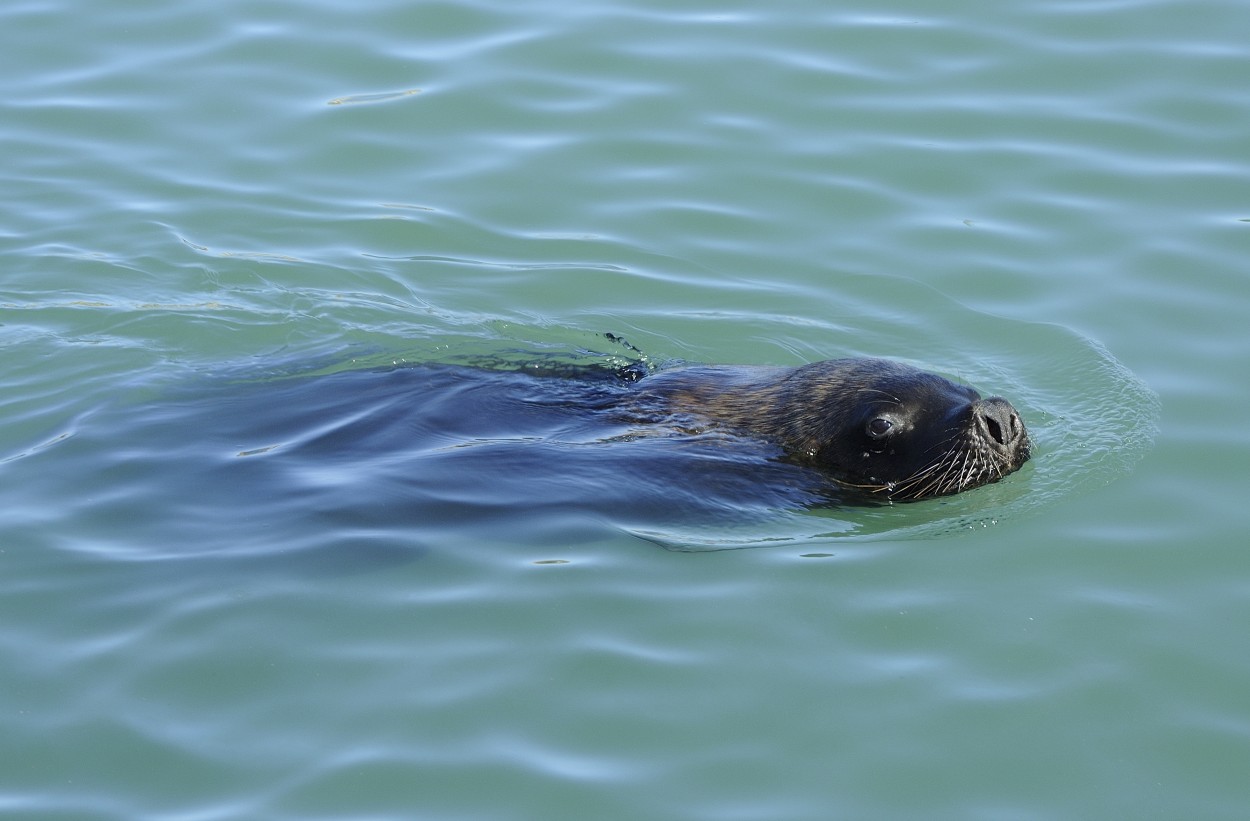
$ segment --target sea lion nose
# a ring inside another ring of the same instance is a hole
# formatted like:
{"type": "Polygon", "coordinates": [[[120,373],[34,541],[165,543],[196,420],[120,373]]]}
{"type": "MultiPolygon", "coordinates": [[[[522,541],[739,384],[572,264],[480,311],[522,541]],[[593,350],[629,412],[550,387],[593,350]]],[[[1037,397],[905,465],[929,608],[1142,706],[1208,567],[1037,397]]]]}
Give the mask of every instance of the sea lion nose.
{"type": "Polygon", "coordinates": [[[977,425],[987,437],[1002,447],[1012,447],[1019,443],[1024,436],[1024,428],[1018,414],[1009,402],[999,397],[990,397],[974,403],[973,412],[977,425]]]}

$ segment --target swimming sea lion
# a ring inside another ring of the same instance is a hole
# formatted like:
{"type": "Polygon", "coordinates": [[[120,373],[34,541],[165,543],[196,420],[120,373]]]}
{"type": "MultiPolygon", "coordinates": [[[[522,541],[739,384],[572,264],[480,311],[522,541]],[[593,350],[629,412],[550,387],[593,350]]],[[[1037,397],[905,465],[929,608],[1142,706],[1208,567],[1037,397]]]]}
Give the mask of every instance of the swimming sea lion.
{"type": "Polygon", "coordinates": [[[1020,468],[1030,456],[1030,440],[1018,413],[1008,401],[999,397],[982,398],[975,389],[888,359],[830,359],[797,367],[693,366],[660,370],[637,381],[634,400],[642,413],[667,415],[685,429],[720,427],[770,441],[782,448],[788,460],[818,468],[843,488],[887,500],[914,500],[952,494],[997,481],[1020,468]]]}

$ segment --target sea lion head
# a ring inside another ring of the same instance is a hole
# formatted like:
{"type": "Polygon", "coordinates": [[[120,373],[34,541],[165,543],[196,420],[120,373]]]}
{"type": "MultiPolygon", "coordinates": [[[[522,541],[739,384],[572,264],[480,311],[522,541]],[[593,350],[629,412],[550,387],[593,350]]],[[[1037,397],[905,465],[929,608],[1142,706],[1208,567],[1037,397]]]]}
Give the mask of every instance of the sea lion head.
{"type": "Polygon", "coordinates": [[[1031,443],[1019,414],[1007,400],[996,396],[984,398],[972,388],[902,364],[883,360],[850,360],[823,382],[828,394],[813,405],[813,413],[805,414],[814,446],[807,449],[809,460],[834,477],[838,484],[872,496],[894,500],[915,500],[952,494],[994,482],[1019,469],[1030,456],[1031,443]]]}
{"type": "Polygon", "coordinates": [[[820,361],[793,368],[748,366],[693,366],[672,368],[643,378],[638,385],[640,417],[657,416],[675,421],[682,431],[722,427],[770,441],[781,447],[787,461],[818,468],[846,495],[882,500],[913,500],[953,494],[996,481],[1017,470],[1030,456],[1030,440],[1019,415],[1008,401],[999,397],[984,398],[973,388],[899,362],[873,358],[846,358],[820,361]]]}

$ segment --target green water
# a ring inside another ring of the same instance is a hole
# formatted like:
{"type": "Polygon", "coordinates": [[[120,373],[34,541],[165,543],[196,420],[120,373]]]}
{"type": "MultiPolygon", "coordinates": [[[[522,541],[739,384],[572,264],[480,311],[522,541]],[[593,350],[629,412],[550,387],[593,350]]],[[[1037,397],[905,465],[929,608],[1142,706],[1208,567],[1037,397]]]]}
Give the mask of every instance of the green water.
{"type": "Polygon", "coordinates": [[[1234,2],[862,4],[542,3],[30,3],[0,8],[0,143],[0,812],[18,819],[409,819],[1243,818],[1250,799],[1250,614],[1245,409],[1250,401],[1250,107],[1244,43],[1250,10],[1234,2]],[[260,491],[226,486],[216,477],[252,444],[218,448],[207,411],[183,426],[172,409],[238,381],[489,351],[588,348],[601,332],[620,334],[658,361],[791,364],[847,354],[898,357],[1007,396],[1023,411],[1039,455],[1007,483],[934,504],[765,517],[731,529],[657,521],[629,508],[595,517],[489,497],[467,500],[493,515],[412,521],[402,496],[353,501],[368,477],[327,470],[260,491]]]}

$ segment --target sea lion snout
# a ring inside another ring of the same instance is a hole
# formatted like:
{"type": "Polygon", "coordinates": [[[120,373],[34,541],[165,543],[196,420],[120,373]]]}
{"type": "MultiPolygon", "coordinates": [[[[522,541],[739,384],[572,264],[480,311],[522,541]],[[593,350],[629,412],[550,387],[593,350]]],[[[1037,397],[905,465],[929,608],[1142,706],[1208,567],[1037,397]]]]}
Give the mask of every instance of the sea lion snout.
{"type": "Polygon", "coordinates": [[[976,429],[985,441],[996,445],[1009,455],[1027,454],[1029,444],[1027,434],[1017,411],[1007,400],[996,396],[978,400],[973,403],[972,412],[976,429]]]}

